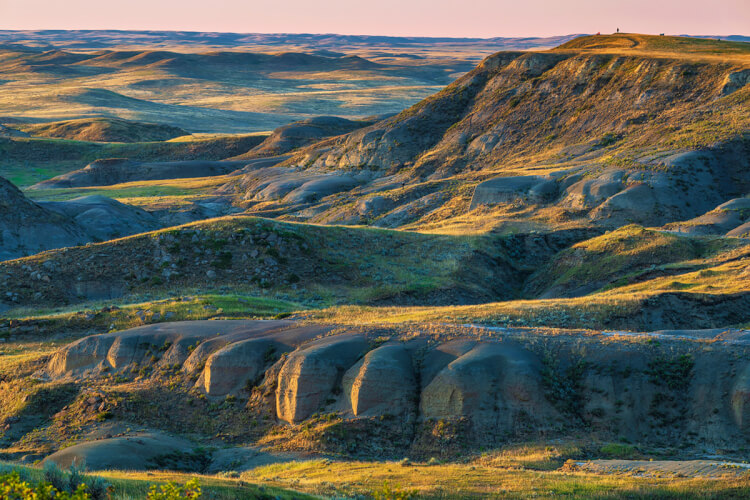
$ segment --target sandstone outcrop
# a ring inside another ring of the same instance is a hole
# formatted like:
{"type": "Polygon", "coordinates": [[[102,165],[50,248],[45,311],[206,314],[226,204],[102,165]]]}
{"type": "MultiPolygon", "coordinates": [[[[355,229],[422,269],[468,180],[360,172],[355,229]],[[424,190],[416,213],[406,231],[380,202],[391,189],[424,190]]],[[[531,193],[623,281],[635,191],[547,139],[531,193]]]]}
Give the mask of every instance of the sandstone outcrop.
{"type": "Polygon", "coordinates": [[[500,203],[510,203],[517,200],[521,200],[536,203],[550,201],[556,196],[558,189],[556,184],[553,180],[539,176],[514,176],[510,177],[501,177],[482,182],[475,189],[471,202],[470,208],[475,208],[480,205],[488,205],[500,203]]]}
{"type": "Polygon", "coordinates": [[[452,362],[437,374],[422,392],[420,406],[423,417],[432,419],[469,417],[478,426],[505,432],[512,430],[516,420],[523,416],[540,423],[551,412],[549,403],[544,400],[541,382],[541,363],[532,353],[508,342],[494,343],[479,343],[468,352],[452,362]]]}
{"type": "Polygon", "coordinates": [[[336,337],[326,338],[291,354],[284,363],[279,373],[276,397],[276,410],[278,418],[292,424],[305,419],[325,405],[328,397],[341,381],[342,375],[363,353],[367,346],[366,339],[359,335],[341,335],[336,337]]]}
{"type": "Polygon", "coordinates": [[[382,346],[371,351],[367,355],[348,370],[343,377],[343,389],[352,413],[356,416],[365,415],[381,415],[385,414],[400,415],[414,412],[417,393],[416,379],[410,352],[403,345],[397,344],[382,346]]]}
{"type": "Polygon", "coordinates": [[[263,403],[267,416],[296,426],[314,415],[335,412],[346,421],[381,422],[383,426],[396,425],[402,432],[415,433],[414,422],[430,433],[433,425],[467,422],[475,439],[491,440],[586,431],[633,441],[671,442],[679,436],[687,436],[696,442],[726,445],[750,436],[750,368],[739,353],[750,353],[750,333],[742,330],[677,330],[646,333],[614,332],[594,336],[542,335],[534,331],[504,329],[495,339],[473,335],[433,343],[429,335],[392,340],[372,349],[379,332],[332,332],[330,325],[302,326],[290,321],[207,321],[167,323],[80,339],[57,352],[37,378],[73,381],[113,372],[131,374],[134,367],[172,370],[179,364],[189,381],[212,398],[232,394],[263,403]],[[264,389],[260,393],[247,390],[249,382],[264,389]]]}
{"type": "Polygon", "coordinates": [[[736,425],[745,432],[750,432],[750,366],[747,366],[738,376],[731,390],[730,398],[733,418],[736,425]]]}

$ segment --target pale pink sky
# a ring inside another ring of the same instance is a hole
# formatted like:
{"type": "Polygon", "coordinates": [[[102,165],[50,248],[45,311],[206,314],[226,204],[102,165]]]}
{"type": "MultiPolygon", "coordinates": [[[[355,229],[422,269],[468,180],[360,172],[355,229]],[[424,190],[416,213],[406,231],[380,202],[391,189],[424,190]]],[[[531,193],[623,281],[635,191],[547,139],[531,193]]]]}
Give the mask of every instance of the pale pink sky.
{"type": "Polygon", "coordinates": [[[558,35],[572,33],[612,32],[618,27],[628,32],[708,35],[750,34],[750,0],[379,0],[46,0],[0,0],[0,29],[134,29],[280,33],[321,33],[473,37],[558,35]]]}

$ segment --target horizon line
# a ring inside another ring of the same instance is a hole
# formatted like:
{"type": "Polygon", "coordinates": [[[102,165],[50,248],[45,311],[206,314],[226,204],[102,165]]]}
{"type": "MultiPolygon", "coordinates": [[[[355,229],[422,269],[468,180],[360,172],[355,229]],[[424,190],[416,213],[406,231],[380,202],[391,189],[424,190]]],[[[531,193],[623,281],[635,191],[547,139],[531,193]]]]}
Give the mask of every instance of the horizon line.
{"type": "MultiPolygon", "coordinates": [[[[271,32],[253,31],[249,32],[233,31],[208,31],[188,29],[132,29],[110,28],[0,28],[0,32],[78,32],[82,31],[97,32],[119,32],[126,33],[130,32],[147,33],[181,33],[214,34],[259,35],[335,36],[353,37],[438,39],[461,40],[525,39],[552,38],[570,36],[593,36],[595,33],[569,33],[549,35],[502,35],[487,37],[423,35],[392,35],[382,34],[322,32],[271,32]]],[[[718,37],[722,38],[733,37],[750,37],[750,35],[736,33],[728,34],[697,34],[681,33],[677,34],[665,33],[664,36],[691,37],[718,37]]],[[[601,33],[605,35],[616,34],[661,35],[661,33],[622,32],[601,33]]]]}

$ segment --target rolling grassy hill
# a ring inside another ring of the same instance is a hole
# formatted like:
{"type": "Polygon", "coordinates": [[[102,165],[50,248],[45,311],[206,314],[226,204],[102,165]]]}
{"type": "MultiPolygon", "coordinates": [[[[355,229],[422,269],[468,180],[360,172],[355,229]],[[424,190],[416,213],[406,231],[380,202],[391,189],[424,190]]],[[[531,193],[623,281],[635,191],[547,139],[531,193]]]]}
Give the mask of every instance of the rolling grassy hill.
{"type": "Polygon", "coordinates": [[[105,142],[123,142],[127,143],[140,142],[150,142],[165,141],[190,134],[184,130],[171,126],[132,122],[123,120],[100,118],[93,118],[40,124],[36,125],[20,125],[19,129],[33,136],[40,137],[58,138],[82,141],[105,142]]]}
{"type": "Polygon", "coordinates": [[[243,153],[259,144],[266,138],[266,134],[245,134],[247,135],[192,136],[182,137],[168,141],[124,143],[108,143],[72,140],[68,139],[26,138],[0,138],[0,153],[3,159],[0,165],[0,175],[17,185],[24,188],[58,175],[83,168],[88,164],[98,159],[109,158],[126,158],[143,161],[190,160],[220,160],[243,153]]]}
{"type": "MultiPolygon", "coordinates": [[[[746,237],[750,221],[750,43],[620,33],[579,37],[550,50],[496,53],[440,91],[392,116],[359,122],[324,117],[290,124],[249,146],[240,139],[206,138],[204,152],[237,150],[243,159],[286,153],[278,164],[252,163],[228,175],[34,191],[38,206],[8,184],[7,191],[28,213],[80,194],[103,194],[159,212],[159,207],[230,198],[241,214],[203,220],[86,245],[54,249],[0,264],[0,459],[102,457],[132,439],[153,458],[148,442],[163,434],[176,452],[156,456],[163,466],[223,471],[231,477],[204,477],[210,487],[244,488],[243,480],[328,496],[409,496],[408,489],[433,498],[504,496],[632,497],[743,497],[747,488],[750,384],[750,241],[746,237]],[[383,481],[399,481],[394,494],[383,481]]],[[[83,91],[73,100],[136,107],[153,98],[165,113],[190,94],[193,106],[218,105],[236,90],[238,108],[257,98],[239,91],[253,73],[246,67],[233,78],[215,76],[221,87],[190,87],[238,63],[271,68],[254,83],[293,79],[303,99],[308,85],[330,85],[333,78],[358,79],[356,85],[381,90],[373,81],[411,78],[434,82],[435,66],[409,72],[405,56],[390,64],[386,56],[353,58],[337,54],[234,54],[223,51],[186,54],[165,50],[31,50],[0,61],[10,71],[133,84],[127,97],[121,87],[83,91]]],[[[12,161],[43,160],[69,148],[71,155],[155,155],[150,160],[197,152],[197,140],[120,144],[13,137],[0,143],[12,161]]],[[[0,204],[0,223],[14,220],[0,204]]],[[[293,99],[276,105],[292,109],[293,99]]]]}
{"type": "Polygon", "coordinates": [[[140,121],[180,127],[193,132],[243,133],[269,130],[297,119],[321,115],[333,115],[357,118],[399,111],[449,83],[455,76],[469,70],[478,58],[490,52],[486,46],[470,44],[458,53],[422,45],[424,53],[414,60],[409,53],[402,56],[386,44],[371,54],[342,46],[343,51],[321,51],[320,47],[301,47],[273,43],[263,48],[212,49],[192,50],[189,40],[185,46],[175,45],[168,50],[103,48],[43,49],[12,43],[0,48],[0,77],[3,81],[3,96],[0,100],[0,121],[17,120],[31,124],[96,116],[140,121]]]}

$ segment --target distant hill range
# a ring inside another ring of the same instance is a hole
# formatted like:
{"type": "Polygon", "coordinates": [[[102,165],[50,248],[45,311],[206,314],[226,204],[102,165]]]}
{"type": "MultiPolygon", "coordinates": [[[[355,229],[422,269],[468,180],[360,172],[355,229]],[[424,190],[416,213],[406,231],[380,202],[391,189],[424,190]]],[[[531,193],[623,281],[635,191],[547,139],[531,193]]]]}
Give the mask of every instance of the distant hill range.
{"type": "Polygon", "coordinates": [[[147,46],[151,47],[181,45],[185,46],[235,48],[267,46],[295,46],[305,50],[314,49],[339,50],[343,48],[411,47],[429,45],[484,45],[495,49],[518,50],[556,46],[580,35],[574,34],[546,37],[453,38],[447,37],[407,37],[329,34],[278,34],[165,31],[74,30],[1,30],[0,35],[0,43],[17,43],[47,48],[93,49],[120,46],[147,46]]]}
{"type": "Polygon", "coordinates": [[[683,36],[696,38],[711,39],[717,39],[725,41],[729,41],[742,42],[750,43],[750,36],[736,35],[723,36],[703,35],[694,35],[696,36],[688,35],[679,35],[683,36]]]}

